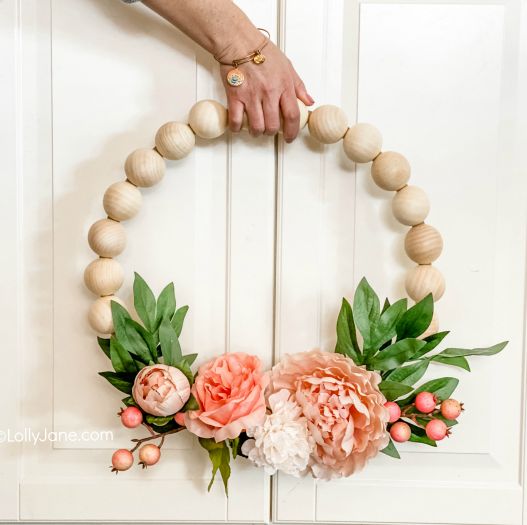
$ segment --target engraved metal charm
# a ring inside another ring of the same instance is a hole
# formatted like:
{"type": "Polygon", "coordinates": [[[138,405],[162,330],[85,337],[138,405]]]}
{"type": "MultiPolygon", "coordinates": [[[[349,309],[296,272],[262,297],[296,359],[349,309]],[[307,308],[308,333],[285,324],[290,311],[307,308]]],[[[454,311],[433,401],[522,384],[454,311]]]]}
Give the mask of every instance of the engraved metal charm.
{"type": "Polygon", "coordinates": [[[264,55],[261,53],[257,53],[253,58],[253,62],[258,65],[263,63],[266,59],[265,55],[264,55]]]}
{"type": "Polygon", "coordinates": [[[236,68],[231,70],[227,73],[227,77],[226,77],[228,84],[234,87],[240,86],[244,82],[245,78],[243,74],[239,69],[236,68]]]}

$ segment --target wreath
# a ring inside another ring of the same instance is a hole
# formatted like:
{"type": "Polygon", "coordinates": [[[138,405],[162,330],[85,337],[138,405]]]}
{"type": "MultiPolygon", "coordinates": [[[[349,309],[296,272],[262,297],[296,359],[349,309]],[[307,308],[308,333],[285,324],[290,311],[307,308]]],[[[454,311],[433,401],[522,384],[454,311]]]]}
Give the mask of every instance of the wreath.
{"type": "Polygon", "coordinates": [[[108,217],[91,225],[87,241],[98,257],[87,266],[84,276],[86,286],[99,297],[91,306],[88,317],[91,327],[99,334],[98,343],[114,369],[99,374],[125,395],[119,417],[126,428],[145,427],[149,435],[131,440],[134,446],[113,452],[111,469],[115,473],[131,469],[137,452],[139,466],[150,467],[159,462],[166,437],[186,430],[195,435],[208,454],[213,468],[209,491],[219,471],[227,494],[231,461],[241,456],[272,474],[279,471],[295,476],[309,475],[326,480],[353,475],[379,452],[400,459],[396,444],[408,441],[434,447],[452,432],[464,405],[451,397],[459,383],[456,377],[442,377],[422,383],[429,366],[438,363],[471,371],[467,357],[495,355],[507,345],[507,341],[482,349],[438,348],[449,332],[438,330],[433,304],[444,294],[445,280],[433,264],[444,247],[440,232],[424,222],[431,206],[424,191],[409,184],[410,166],[405,157],[395,152],[381,152],[382,136],[371,124],[360,123],[350,127],[343,111],[336,106],[324,105],[311,112],[299,101],[301,129],[307,124],[312,137],[326,145],[342,140],[345,153],[354,163],[372,162],[371,172],[374,182],[385,190],[395,192],[391,206],[396,220],[410,227],[405,238],[405,252],[416,264],[406,276],[405,289],[415,304],[409,307],[407,298],[383,303],[364,277],[360,282],[351,302],[344,298],[336,324],[337,340],[334,353],[317,349],[284,356],[268,371],[264,371],[258,356],[232,351],[202,364],[195,370],[196,353],[184,353],[179,342],[188,306],[177,307],[173,282],[156,297],[143,278],[136,272],[133,287],[135,316],[115,294],[123,284],[123,269],[115,259],[125,248],[126,236],[122,223],[138,213],[142,199],[139,187],[151,187],[164,177],[165,159],[178,160],[191,153],[197,136],[209,140],[221,136],[227,129],[227,110],[215,100],[203,100],[192,106],[187,123],[168,122],[157,131],[154,149],[137,149],[125,161],[126,180],[112,184],[104,194],[103,205],[108,217]]]}

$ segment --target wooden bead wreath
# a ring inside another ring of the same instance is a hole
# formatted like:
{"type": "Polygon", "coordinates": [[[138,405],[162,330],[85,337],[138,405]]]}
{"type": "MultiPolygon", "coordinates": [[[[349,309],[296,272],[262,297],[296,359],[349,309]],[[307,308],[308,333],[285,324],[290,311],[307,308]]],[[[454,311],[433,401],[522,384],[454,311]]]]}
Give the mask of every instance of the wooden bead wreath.
{"type": "MultiPolygon", "coordinates": [[[[142,203],[141,187],[150,187],[160,182],[165,174],[165,159],[178,160],[188,155],[194,147],[196,136],[205,139],[214,139],[224,134],[228,125],[227,109],[216,100],[203,100],[196,103],[189,112],[188,123],[168,122],[156,132],[154,149],[143,148],[133,151],[125,161],[126,180],[114,183],[106,191],[103,198],[103,206],[108,217],[95,222],[88,232],[88,244],[99,257],[90,263],[84,272],[84,280],[88,289],[99,297],[90,308],[88,319],[93,330],[100,334],[109,334],[113,332],[111,301],[122,302],[114,295],[123,284],[124,276],[122,267],[115,259],[126,247],[126,232],[121,222],[133,218],[138,212],[142,203]]],[[[304,128],[307,123],[311,137],[324,144],[331,144],[342,140],[344,151],[348,158],[357,163],[372,162],[371,173],[374,182],[382,189],[395,192],[392,202],[393,215],[402,224],[410,227],[405,237],[404,247],[409,258],[417,264],[408,273],[405,280],[405,288],[410,298],[418,302],[431,292],[435,302],[441,298],[445,290],[445,280],[440,271],[432,264],[441,254],[443,247],[442,237],[438,230],[424,222],[430,210],[430,202],[425,192],[421,188],[408,184],[411,171],[409,162],[402,154],[391,151],[381,152],[382,135],[372,124],[359,123],[349,127],[347,118],[343,110],[333,105],[324,105],[311,111],[299,100],[300,128],[304,128]]],[[[438,326],[435,316],[427,334],[436,333],[438,326]]]]}

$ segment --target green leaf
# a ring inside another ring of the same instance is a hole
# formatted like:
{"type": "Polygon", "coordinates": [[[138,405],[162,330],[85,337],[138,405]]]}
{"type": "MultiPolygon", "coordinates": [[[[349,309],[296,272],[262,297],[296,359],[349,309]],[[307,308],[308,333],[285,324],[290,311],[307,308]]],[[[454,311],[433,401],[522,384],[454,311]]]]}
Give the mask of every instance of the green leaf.
{"type": "Polygon", "coordinates": [[[424,341],[416,339],[404,339],[389,346],[370,361],[371,368],[375,370],[384,371],[391,370],[397,368],[414,356],[419,349],[426,344],[424,341]]]}
{"type": "Polygon", "coordinates": [[[185,412],[189,411],[198,410],[200,409],[200,406],[198,402],[195,397],[191,394],[188,400],[181,410],[179,411],[181,412],[185,412]]]}
{"type": "Polygon", "coordinates": [[[379,388],[388,401],[393,401],[402,396],[407,394],[414,389],[410,386],[406,385],[402,383],[392,381],[384,380],[379,384],[379,388]]]}
{"type": "Polygon", "coordinates": [[[139,408],[132,395],[124,398],[123,397],[122,401],[125,406],[130,407],[130,406],[137,407],[139,408]]]}
{"type": "Polygon", "coordinates": [[[164,417],[147,414],[146,417],[147,423],[151,425],[156,425],[154,426],[162,427],[174,420],[174,416],[168,416],[164,417]]]}
{"type": "Polygon", "coordinates": [[[208,486],[208,490],[209,492],[214,482],[217,471],[219,470],[222,478],[226,495],[228,496],[228,481],[231,473],[230,462],[230,454],[228,446],[226,442],[217,443],[212,439],[199,438],[198,441],[203,448],[208,451],[210,460],[212,464],[212,475],[211,480],[208,486]]]}
{"type": "Polygon", "coordinates": [[[106,356],[110,359],[110,340],[109,338],[105,338],[97,337],[97,339],[99,346],[106,356]]]}
{"type": "Polygon", "coordinates": [[[402,315],[406,312],[407,304],[407,299],[404,298],[389,306],[381,315],[378,322],[374,328],[372,339],[370,342],[370,346],[376,349],[386,342],[391,340],[396,334],[396,327],[402,315]]]}
{"type": "Polygon", "coordinates": [[[183,355],[183,359],[190,365],[192,365],[195,361],[198,356],[197,352],[193,354],[191,354],[183,355]]]}
{"type": "Polygon", "coordinates": [[[174,315],[171,320],[171,324],[173,327],[178,337],[180,337],[182,330],[184,321],[189,308],[188,306],[183,306],[176,310],[174,315]]]}
{"type": "Polygon", "coordinates": [[[348,356],[357,364],[361,364],[361,353],[356,334],[356,328],[351,307],[348,301],[344,298],[343,298],[340,312],[337,321],[337,342],[335,352],[348,356]]]}
{"type": "Polygon", "coordinates": [[[389,456],[397,459],[401,459],[398,451],[392,439],[390,438],[388,445],[383,449],[379,452],[381,452],[389,456]]]}
{"type": "Polygon", "coordinates": [[[133,382],[133,378],[127,379],[123,374],[112,372],[99,372],[99,375],[103,377],[113,386],[117,389],[124,393],[131,395],[132,393],[133,382]]]}
{"type": "Polygon", "coordinates": [[[410,436],[409,441],[428,445],[428,446],[437,447],[437,446],[436,442],[427,437],[426,434],[421,436],[416,435],[412,432],[410,436]]]}
{"type": "Polygon", "coordinates": [[[449,348],[442,351],[439,355],[454,357],[463,356],[489,356],[494,355],[502,351],[508,343],[508,340],[489,347],[483,348],[464,349],[456,348],[449,348]]]}
{"type": "Polygon", "coordinates": [[[191,386],[194,382],[194,375],[188,363],[185,359],[181,359],[178,363],[174,365],[177,368],[186,376],[191,386]]]}
{"type": "Polygon", "coordinates": [[[466,358],[462,356],[444,356],[440,354],[433,356],[430,360],[443,364],[458,367],[470,372],[470,366],[466,358]]]}
{"type": "Polygon", "coordinates": [[[232,439],[228,441],[231,448],[233,460],[234,458],[235,460],[238,454],[239,450],[240,437],[236,437],[235,439],[232,439]]]}
{"type": "Polygon", "coordinates": [[[133,286],[134,298],[134,306],[137,313],[147,329],[151,332],[155,331],[156,311],[156,302],[154,294],[142,277],[136,272],[133,286]]]}
{"type": "Polygon", "coordinates": [[[396,369],[391,372],[387,375],[386,380],[393,381],[405,384],[410,386],[414,384],[422,378],[426,371],[429,365],[429,360],[424,360],[426,361],[421,361],[402,367],[396,369]]]}
{"type": "Polygon", "coordinates": [[[427,391],[435,395],[440,400],[444,400],[449,398],[456,388],[459,382],[458,378],[448,377],[444,377],[440,378],[434,379],[425,383],[418,388],[408,397],[397,402],[400,406],[408,404],[414,400],[416,395],[421,392],[427,391]]]}
{"type": "Polygon", "coordinates": [[[399,340],[407,338],[415,338],[424,333],[429,326],[432,320],[434,305],[432,295],[430,294],[407,310],[401,317],[397,325],[397,337],[399,340]]]}
{"type": "Polygon", "coordinates": [[[172,319],[176,310],[176,301],[173,283],[169,283],[162,291],[159,296],[157,301],[156,314],[156,328],[158,328],[163,318],[172,319]]]}
{"type": "Polygon", "coordinates": [[[137,367],[133,359],[126,349],[122,346],[114,336],[112,336],[110,342],[110,356],[113,368],[117,372],[125,372],[134,373],[138,371],[137,367]]]}
{"type": "MultiPolygon", "coordinates": [[[[112,314],[115,334],[119,342],[128,352],[137,356],[143,362],[148,363],[152,358],[148,344],[142,336],[142,332],[138,330],[139,324],[132,320],[127,310],[115,301],[111,301],[112,314]]],[[[145,330],[141,327],[143,331],[145,330]]]]}
{"type": "Polygon", "coordinates": [[[385,298],[385,300],[383,306],[381,310],[381,315],[385,312],[390,305],[391,304],[388,298],[385,298]]]}
{"type": "Polygon", "coordinates": [[[178,362],[182,360],[182,353],[177,334],[175,330],[167,318],[164,318],[160,324],[159,335],[163,359],[164,364],[171,366],[176,366],[178,362]]]}
{"type": "Polygon", "coordinates": [[[423,356],[431,351],[437,347],[441,342],[449,333],[449,331],[440,332],[430,335],[423,339],[426,343],[424,347],[417,353],[415,357],[418,358],[423,356]]]}
{"type": "Polygon", "coordinates": [[[364,277],[360,282],[355,293],[353,305],[353,311],[355,323],[363,337],[365,348],[370,348],[374,329],[380,317],[380,305],[378,297],[364,277]]]}

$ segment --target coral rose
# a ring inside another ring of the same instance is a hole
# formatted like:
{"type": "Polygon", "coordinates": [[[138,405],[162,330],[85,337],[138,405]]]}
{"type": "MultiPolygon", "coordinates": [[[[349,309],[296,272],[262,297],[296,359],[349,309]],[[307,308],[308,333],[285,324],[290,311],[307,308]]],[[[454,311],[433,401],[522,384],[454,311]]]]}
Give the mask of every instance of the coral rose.
{"type": "Polygon", "coordinates": [[[260,360],[255,356],[242,353],[227,353],[201,366],[191,391],[200,406],[198,410],[185,412],[184,424],[191,433],[203,438],[214,438],[216,442],[238,437],[243,430],[257,426],[263,423],[266,411],[264,392],[269,381],[268,376],[262,373],[260,360]]]}
{"type": "Polygon", "coordinates": [[[286,356],[271,371],[270,394],[285,389],[290,391],[307,419],[309,431],[315,443],[310,465],[314,477],[326,479],[348,476],[363,467],[368,460],[374,456],[388,444],[389,438],[386,428],[389,417],[388,411],[384,406],[386,400],[378,388],[381,378],[376,372],[367,371],[364,367],[356,366],[352,360],[340,354],[315,350],[286,356]]]}
{"type": "Polygon", "coordinates": [[[135,379],[132,393],[135,401],[144,411],[151,415],[164,417],[172,415],[179,411],[185,404],[190,396],[190,385],[188,380],[184,374],[178,369],[174,367],[162,364],[147,366],[140,370],[135,379]]]}

